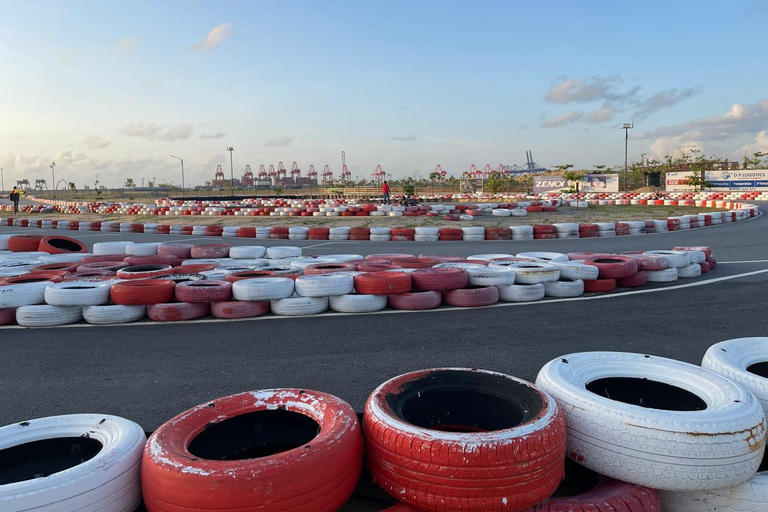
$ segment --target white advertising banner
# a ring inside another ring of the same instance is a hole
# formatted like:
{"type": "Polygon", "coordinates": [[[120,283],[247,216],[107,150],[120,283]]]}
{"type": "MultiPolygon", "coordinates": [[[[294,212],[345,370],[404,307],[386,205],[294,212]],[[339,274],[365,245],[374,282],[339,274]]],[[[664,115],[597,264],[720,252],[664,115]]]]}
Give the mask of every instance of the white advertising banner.
{"type": "Polygon", "coordinates": [[[693,174],[689,171],[683,171],[679,172],[666,172],[666,180],[665,191],[694,191],[694,187],[688,185],[690,179],[693,174]]]}
{"type": "Polygon", "coordinates": [[[705,171],[705,180],[713,185],[709,190],[722,191],[768,191],[768,170],[732,170],[710,171],[705,171]]]}
{"type": "Polygon", "coordinates": [[[593,193],[600,192],[619,192],[619,174],[587,174],[581,178],[579,188],[581,192],[593,193]]]}
{"type": "Polygon", "coordinates": [[[533,176],[533,189],[534,193],[559,193],[563,190],[568,188],[569,185],[562,175],[549,175],[547,176],[533,176]]]}

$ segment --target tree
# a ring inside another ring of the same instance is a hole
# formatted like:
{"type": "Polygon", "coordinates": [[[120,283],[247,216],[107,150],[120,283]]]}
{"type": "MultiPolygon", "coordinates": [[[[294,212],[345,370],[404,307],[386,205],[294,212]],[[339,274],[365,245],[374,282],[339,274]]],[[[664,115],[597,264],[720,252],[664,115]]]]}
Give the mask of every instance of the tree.
{"type": "Polygon", "coordinates": [[[76,186],[74,182],[68,182],[68,186],[71,191],[75,191],[76,190],[76,186]]]}
{"type": "Polygon", "coordinates": [[[501,192],[506,189],[508,183],[506,179],[498,173],[495,172],[490,174],[484,184],[484,188],[494,194],[501,192]]]}
{"type": "Polygon", "coordinates": [[[283,190],[283,187],[280,185],[278,184],[273,187],[273,190],[276,196],[282,194],[283,190]]]}
{"type": "Polygon", "coordinates": [[[132,178],[127,178],[124,184],[124,188],[131,189],[135,188],[135,184],[132,178]]]}
{"type": "Polygon", "coordinates": [[[101,199],[101,197],[102,193],[99,187],[100,180],[99,182],[99,174],[96,174],[95,177],[94,188],[96,192],[96,195],[97,199],[101,199]]]}
{"type": "Polygon", "coordinates": [[[415,187],[413,178],[409,177],[408,177],[402,186],[403,194],[411,196],[415,195],[416,191],[416,187],[415,187]]]}
{"type": "Polygon", "coordinates": [[[573,167],[575,165],[571,164],[560,164],[562,165],[555,166],[555,168],[563,172],[564,172],[573,167]]]}
{"type": "Polygon", "coordinates": [[[606,165],[601,164],[599,165],[594,165],[594,167],[596,171],[596,173],[601,173],[606,169],[606,165]]]}

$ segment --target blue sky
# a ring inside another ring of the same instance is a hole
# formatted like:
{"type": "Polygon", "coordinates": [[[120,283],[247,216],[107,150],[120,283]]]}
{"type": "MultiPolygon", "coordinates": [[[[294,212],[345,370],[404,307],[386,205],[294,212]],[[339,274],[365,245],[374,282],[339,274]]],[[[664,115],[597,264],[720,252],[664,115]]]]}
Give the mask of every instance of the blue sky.
{"type": "Polygon", "coordinates": [[[302,169],[329,164],[338,176],[341,150],[345,150],[353,175],[368,178],[378,163],[396,177],[426,175],[438,164],[457,176],[471,165],[523,164],[530,148],[537,162],[550,166],[569,162],[582,167],[623,164],[623,122],[635,122],[628,145],[631,161],[644,153],[661,156],[696,146],[706,153],[732,157],[759,150],[768,151],[768,99],[764,44],[768,2],[640,2],[386,1],[277,1],[183,2],[27,1],[0,0],[0,162],[7,184],[22,178],[50,178],[50,162],[57,161],[57,177],[90,185],[98,172],[101,184],[120,185],[128,177],[180,182],[178,163],[167,155],[184,156],[188,182],[199,184],[212,177],[217,163],[228,169],[227,145],[233,146],[236,175],[249,163],[255,173],[260,165],[297,162],[302,169]]]}

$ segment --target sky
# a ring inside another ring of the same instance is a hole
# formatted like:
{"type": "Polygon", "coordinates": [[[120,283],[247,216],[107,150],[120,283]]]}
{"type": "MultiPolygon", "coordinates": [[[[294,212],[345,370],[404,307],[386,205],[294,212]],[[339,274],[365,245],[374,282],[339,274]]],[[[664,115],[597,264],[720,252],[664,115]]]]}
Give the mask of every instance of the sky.
{"type": "Polygon", "coordinates": [[[0,160],[6,189],[21,178],[51,180],[51,162],[55,162],[56,179],[83,185],[121,186],[127,178],[181,184],[180,162],[168,155],[183,157],[187,187],[212,179],[218,163],[229,178],[231,145],[235,176],[241,176],[247,163],[256,174],[260,165],[297,162],[304,174],[311,163],[320,172],[327,163],[338,177],[344,150],[353,178],[369,179],[378,164],[395,178],[426,176],[438,165],[456,177],[471,166],[525,164],[525,151],[531,149],[535,162],[547,167],[569,163],[578,168],[624,164],[624,123],[634,123],[628,143],[629,161],[699,149],[705,154],[731,158],[768,149],[768,72],[764,40],[768,21],[768,1],[654,1],[634,2],[390,0],[202,1],[0,0],[0,160]]]}

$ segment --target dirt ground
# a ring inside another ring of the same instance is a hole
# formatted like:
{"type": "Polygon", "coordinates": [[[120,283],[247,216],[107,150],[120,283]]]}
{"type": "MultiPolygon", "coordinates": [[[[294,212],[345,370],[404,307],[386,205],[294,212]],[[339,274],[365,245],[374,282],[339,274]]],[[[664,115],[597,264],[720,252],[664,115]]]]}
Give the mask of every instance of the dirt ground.
{"type": "Polygon", "coordinates": [[[470,221],[445,221],[442,216],[434,217],[391,217],[387,216],[345,217],[234,216],[174,216],[71,214],[56,213],[42,214],[14,214],[10,212],[0,212],[0,217],[73,220],[86,221],[116,221],[125,222],[194,225],[249,226],[286,226],[329,227],[338,226],[361,227],[419,227],[424,226],[435,227],[478,226],[488,227],[558,223],[569,222],[585,223],[656,219],[714,211],[712,208],[677,206],[604,205],[585,208],[562,207],[556,212],[533,212],[524,217],[499,217],[488,215],[479,216],[470,221]]]}

